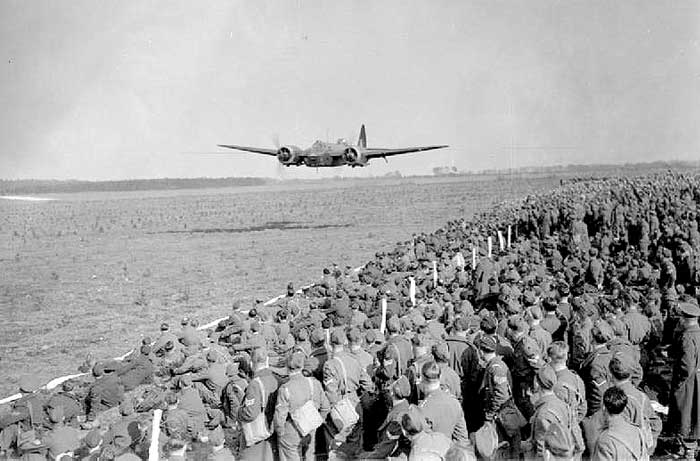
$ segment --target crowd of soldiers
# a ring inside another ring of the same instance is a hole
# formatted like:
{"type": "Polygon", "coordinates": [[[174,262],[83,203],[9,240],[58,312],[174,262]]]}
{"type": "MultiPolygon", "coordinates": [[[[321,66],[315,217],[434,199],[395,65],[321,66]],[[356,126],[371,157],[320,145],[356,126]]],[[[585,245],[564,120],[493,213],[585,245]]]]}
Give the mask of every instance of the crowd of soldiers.
{"type": "Polygon", "coordinates": [[[0,409],[0,456],[45,459],[148,459],[152,438],[162,459],[266,460],[357,459],[460,460],[477,459],[646,459],[655,454],[695,459],[700,430],[700,309],[697,298],[700,284],[699,177],[668,172],[660,175],[570,183],[549,193],[498,206],[470,221],[457,219],[431,234],[416,235],[387,252],[380,252],[360,269],[328,267],[318,283],[297,292],[290,283],[286,295],[272,303],[233,304],[230,316],[204,331],[195,319],[183,319],[180,329],[162,323],[158,337],[144,338],[124,360],[87,360],[83,367],[91,376],[67,380],[59,390],[45,391],[31,375],[20,382],[21,399],[0,409]],[[152,426],[153,414],[162,409],[161,424],[152,426]],[[495,237],[511,225],[508,239],[495,237]]]}

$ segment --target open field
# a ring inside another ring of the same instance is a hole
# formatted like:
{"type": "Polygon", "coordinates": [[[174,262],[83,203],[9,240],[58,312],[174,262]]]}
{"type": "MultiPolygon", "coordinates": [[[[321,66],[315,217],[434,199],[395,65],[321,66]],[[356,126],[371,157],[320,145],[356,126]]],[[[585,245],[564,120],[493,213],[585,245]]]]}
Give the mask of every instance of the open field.
{"type": "Polygon", "coordinates": [[[125,352],[145,335],[156,334],[161,320],[176,324],[184,314],[206,321],[227,314],[233,299],[267,299],[282,292],[289,280],[298,286],[319,277],[322,268],[333,264],[358,266],[377,252],[418,232],[434,230],[450,219],[467,216],[495,202],[546,190],[559,185],[559,178],[493,179],[459,177],[319,182],[221,189],[139,192],[118,192],[50,195],[55,201],[35,202],[0,200],[0,314],[4,320],[0,326],[0,397],[14,393],[20,375],[37,372],[45,380],[74,371],[90,350],[98,357],[109,357],[125,352]]]}

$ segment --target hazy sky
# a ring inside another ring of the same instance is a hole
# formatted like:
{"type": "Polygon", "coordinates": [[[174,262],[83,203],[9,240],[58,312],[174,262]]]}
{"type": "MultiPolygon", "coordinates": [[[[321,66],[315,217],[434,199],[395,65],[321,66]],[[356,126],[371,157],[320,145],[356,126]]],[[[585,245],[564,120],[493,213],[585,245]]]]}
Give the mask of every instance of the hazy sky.
{"type": "MultiPolygon", "coordinates": [[[[473,170],[494,167],[681,159],[700,160],[700,1],[646,1],[492,1],[161,1],[63,1],[3,0],[0,11],[0,178],[69,178],[92,179],[205,176],[276,176],[276,159],[232,152],[228,156],[192,154],[217,150],[217,142],[274,147],[274,137],[305,148],[316,139],[356,138],[361,124],[366,123],[369,145],[385,147],[447,143],[451,149],[376,161],[366,169],[333,169],[320,175],[365,175],[397,170],[408,174],[429,173],[432,167],[444,165],[473,170]]],[[[285,177],[315,177],[315,169],[285,169],[285,177]]]]}

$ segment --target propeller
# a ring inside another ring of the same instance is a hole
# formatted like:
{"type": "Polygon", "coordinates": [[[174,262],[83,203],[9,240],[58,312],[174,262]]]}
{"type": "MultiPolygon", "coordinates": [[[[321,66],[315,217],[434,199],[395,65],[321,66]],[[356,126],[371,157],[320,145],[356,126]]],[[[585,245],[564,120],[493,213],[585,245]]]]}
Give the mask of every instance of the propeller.
{"type": "MultiPolygon", "coordinates": [[[[277,162],[277,175],[278,179],[283,180],[284,178],[284,170],[285,168],[283,164],[278,161],[277,162]]],[[[281,144],[280,143],[280,138],[278,133],[273,133],[271,137],[274,145],[276,149],[279,149],[281,144]]]]}

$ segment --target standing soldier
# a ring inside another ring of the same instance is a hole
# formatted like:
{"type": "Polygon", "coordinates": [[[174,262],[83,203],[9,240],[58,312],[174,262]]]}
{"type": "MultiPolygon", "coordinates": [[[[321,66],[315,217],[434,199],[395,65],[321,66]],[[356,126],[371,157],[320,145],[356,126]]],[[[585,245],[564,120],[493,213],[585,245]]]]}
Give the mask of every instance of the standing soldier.
{"type": "Polygon", "coordinates": [[[587,413],[587,402],[585,396],[585,386],[582,379],[573,371],[567,367],[568,351],[569,349],[566,343],[562,341],[556,341],[549,346],[547,354],[550,360],[549,366],[554,370],[557,378],[557,382],[554,387],[555,394],[568,405],[577,415],[576,419],[579,424],[584,419],[587,413]]]}
{"type": "Polygon", "coordinates": [[[700,314],[700,308],[693,304],[684,302],[679,304],[679,310],[683,316],[682,321],[682,333],[673,344],[671,357],[677,357],[674,367],[671,388],[673,392],[670,407],[668,423],[673,431],[683,438],[686,452],[686,459],[694,459],[697,448],[697,440],[700,436],[700,370],[700,328],[698,318],[700,314]]]}
{"type": "Polygon", "coordinates": [[[469,445],[469,439],[464,414],[456,398],[450,393],[442,389],[440,384],[441,370],[438,364],[433,361],[428,361],[421,366],[422,381],[421,385],[422,391],[426,396],[419,406],[426,418],[432,422],[432,428],[434,432],[441,432],[458,444],[469,445]]]}
{"type": "MultiPolygon", "coordinates": [[[[331,334],[332,356],[323,366],[323,384],[330,403],[337,408],[338,403],[346,398],[355,408],[356,413],[361,417],[362,413],[359,396],[360,391],[371,391],[371,382],[366,371],[354,357],[344,349],[348,339],[342,330],[336,330],[331,334]]],[[[356,453],[362,449],[361,433],[362,421],[360,418],[355,424],[340,428],[334,436],[334,446],[344,453],[352,457],[356,453]]]]}
{"type": "Polygon", "coordinates": [[[596,323],[591,332],[593,343],[592,350],[584,361],[581,366],[581,375],[586,385],[586,395],[588,407],[588,416],[596,413],[601,407],[603,394],[609,386],[609,365],[612,355],[606,344],[613,339],[614,333],[607,322],[601,320],[596,323]]]}
{"type": "Polygon", "coordinates": [[[510,458],[518,459],[520,450],[520,432],[521,426],[510,421],[502,421],[500,416],[504,410],[510,407],[518,412],[512,400],[510,373],[506,365],[496,353],[496,342],[494,338],[489,336],[483,336],[479,341],[479,349],[486,365],[482,382],[479,392],[479,397],[484,406],[484,419],[488,422],[498,422],[499,438],[507,440],[511,448],[510,458]]]}
{"type": "Polygon", "coordinates": [[[296,421],[295,417],[306,418],[310,417],[302,409],[310,400],[322,419],[325,418],[330,408],[329,402],[319,383],[315,378],[303,376],[302,371],[305,360],[304,352],[298,351],[291,354],[287,361],[287,365],[289,372],[289,381],[281,386],[278,393],[274,419],[275,432],[277,436],[279,449],[279,457],[281,461],[308,459],[314,459],[316,454],[315,429],[310,430],[308,434],[302,433],[302,428],[311,422],[308,421],[296,421]]]}
{"type": "MultiPolygon", "coordinates": [[[[263,347],[252,350],[251,359],[254,369],[254,375],[246,390],[244,401],[239,410],[239,419],[242,425],[254,423],[261,414],[265,417],[265,422],[269,428],[275,408],[276,394],[279,384],[269,367],[267,350],[263,347]]],[[[273,460],[273,445],[272,436],[268,438],[252,444],[244,440],[246,446],[239,455],[241,460],[273,460]]]]}
{"type": "Polygon", "coordinates": [[[527,335],[528,324],[521,317],[517,316],[509,319],[508,323],[509,333],[514,349],[512,374],[514,394],[513,396],[516,404],[523,412],[525,417],[528,418],[532,416],[534,409],[529,397],[530,393],[532,389],[534,376],[543,364],[542,358],[539,354],[539,348],[533,339],[527,335]]]}

